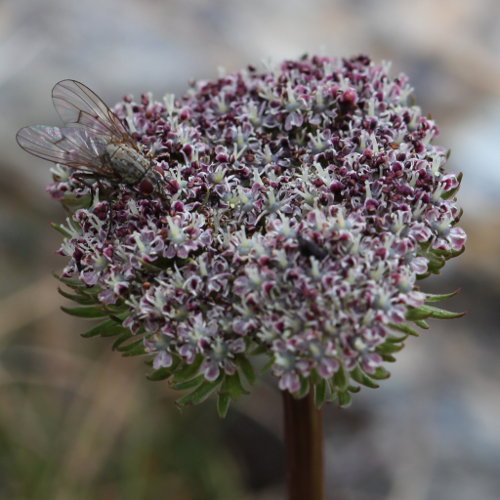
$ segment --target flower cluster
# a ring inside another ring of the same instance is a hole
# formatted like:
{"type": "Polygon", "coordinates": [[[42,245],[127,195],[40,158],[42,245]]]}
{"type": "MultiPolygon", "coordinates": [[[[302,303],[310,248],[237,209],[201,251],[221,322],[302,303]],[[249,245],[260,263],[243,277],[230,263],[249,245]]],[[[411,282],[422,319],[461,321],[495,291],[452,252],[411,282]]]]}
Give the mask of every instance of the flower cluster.
{"type": "Polygon", "coordinates": [[[410,321],[426,328],[425,318],[455,316],[426,302],[443,298],[419,292],[416,280],[439,271],[447,259],[463,252],[466,235],[456,224],[461,214],[454,199],[461,179],[444,171],[448,150],[432,144],[439,128],[411,100],[412,89],[404,75],[389,77],[387,65],[374,65],[365,55],[346,60],[314,56],[286,62],[261,73],[253,67],[209,81],[195,82],[182,99],[166,96],[161,103],[144,94],[138,103],[128,97],[113,109],[154,161],[156,185],[153,192],[143,193],[137,186],[113,185],[101,179],[83,182],[72,170],[58,167],[49,191],[73,210],[66,224],[60,228],[66,238],[59,252],[70,259],[61,278],[78,293],[70,295],[83,305],[70,311],[76,314],[110,318],[88,334],[120,334],[116,345],[130,354],[145,353],[152,356],[153,378],[170,377],[179,388],[195,388],[182,402],[197,402],[216,389],[219,394],[219,411],[224,414],[231,399],[244,391],[240,374],[253,381],[252,357],[265,355],[281,389],[302,395],[314,388],[319,405],[326,399],[346,404],[359,383],[376,387],[374,380],[388,376],[383,361],[390,361],[408,334],[414,334],[410,321]]]}

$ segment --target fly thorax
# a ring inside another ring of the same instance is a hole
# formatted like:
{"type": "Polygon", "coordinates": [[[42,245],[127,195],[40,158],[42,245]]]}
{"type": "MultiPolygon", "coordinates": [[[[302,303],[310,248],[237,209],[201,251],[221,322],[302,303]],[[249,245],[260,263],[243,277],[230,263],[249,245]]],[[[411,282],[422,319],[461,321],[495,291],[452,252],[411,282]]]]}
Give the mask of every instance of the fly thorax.
{"type": "Polygon", "coordinates": [[[149,160],[142,154],[130,146],[123,144],[115,144],[111,143],[106,146],[106,154],[109,160],[110,165],[114,173],[123,183],[132,185],[137,183],[144,178],[150,166],[149,160]]]}

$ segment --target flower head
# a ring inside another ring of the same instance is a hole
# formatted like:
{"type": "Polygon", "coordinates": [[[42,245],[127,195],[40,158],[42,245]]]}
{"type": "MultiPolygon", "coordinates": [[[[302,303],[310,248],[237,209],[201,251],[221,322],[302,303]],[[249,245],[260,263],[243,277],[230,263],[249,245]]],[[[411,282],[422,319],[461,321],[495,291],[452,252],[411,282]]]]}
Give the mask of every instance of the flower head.
{"type": "Polygon", "coordinates": [[[157,103],[145,94],[137,104],[128,98],[113,109],[153,158],[159,185],[149,194],[132,185],[114,186],[102,179],[82,183],[74,171],[59,167],[49,191],[56,200],[76,207],[62,230],[66,238],[59,252],[69,259],[61,278],[94,303],[92,309],[112,318],[91,332],[104,334],[111,326],[120,334],[118,345],[129,354],[144,353],[152,357],[153,378],[169,377],[180,387],[196,387],[182,402],[200,401],[212,390],[219,390],[219,412],[226,413],[228,401],[244,391],[240,373],[252,381],[251,357],[265,354],[281,389],[300,394],[315,389],[319,403],[330,398],[347,404],[355,382],[374,387],[374,379],[387,377],[383,362],[390,361],[408,334],[415,333],[408,322],[453,315],[423,303],[434,298],[418,290],[416,280],[439,271],[447,259],[459,254],[465,246],[465,233],[455,225],[461,215],[454,198],[460,179],[444,170],[448,151],[432,143],[439,129],[410,99],[412,90],[405,75],[390,77],[386,65],[378,66],[364,56],[341,60],[315,56],[286,62],[264,73],[252,67],[213,81],[196,82],[182,99],[167,98],[157,103]]]}

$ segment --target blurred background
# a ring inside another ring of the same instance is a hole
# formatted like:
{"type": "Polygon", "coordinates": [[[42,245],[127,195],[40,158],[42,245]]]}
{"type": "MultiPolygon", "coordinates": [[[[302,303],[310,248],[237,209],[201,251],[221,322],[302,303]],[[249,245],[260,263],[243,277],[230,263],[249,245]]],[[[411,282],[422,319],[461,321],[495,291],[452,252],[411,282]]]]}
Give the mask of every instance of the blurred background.
{"type": "Polygon", "coordinates": [[[450,170],[465,172],[459,199],[465,211],[462,224],[469,236],[466,254],[448,264],[442,275],[424,282],[425,291],[448,292],[460,287],[462,294],[443,306],[469,312],[463,320],[435,322],[429,332],[409,341],[380,390],[362,389],[349,409],[326,408],[325,413],[328,500],[497,500],[500,489],[500,331],[500,3],[496,0],[421,0],[417,2],[389,0],[275,0],[271,2],[235,0],[80,0],[0,0],[0,395],[0,498],[36,500],[96,499],[141,500],[271,500],[283,498],[283,454],[281,398],[272,386],[261,383],[221,421],[212,402],[180,412],[166,383],[147,382],[142,359],[122,359],[105,340],[83,340],[79,335],[88,326],[59,311],[64,302],[51,275],[65,264],[55,253],[61,239],[48,223],[62,221],[64,212],[43,190],[50,179],[48,163],[29,156],[17,147],[14,137],[18,127],[36,123],[59,124],[49,96],[54,83],[67,77],[83,81],[112,105],[126,94],[152,91],[160,99],[165,92],[183,94],[189,79],[216,79],[218,66],[233,71],[266,59],[296,58],[306,52],[340,56],[368,53],[375,61],[393,60],[393,74],[408,73],[423,111],[433,115],[441,129],[440,144],[451,148],[450,170]]]}

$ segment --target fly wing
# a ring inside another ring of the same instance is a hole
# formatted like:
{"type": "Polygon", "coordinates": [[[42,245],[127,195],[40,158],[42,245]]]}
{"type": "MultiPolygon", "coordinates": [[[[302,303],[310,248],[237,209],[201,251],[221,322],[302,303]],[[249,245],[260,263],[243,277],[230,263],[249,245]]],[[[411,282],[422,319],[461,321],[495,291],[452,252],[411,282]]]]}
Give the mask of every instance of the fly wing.
{"type": "Polygon", "coordinates": [[[106,144],[84,129],[51,127],[40,125],[21,128],[15,137],[19,146],[31,154],[54,163],[60,163],[84,172],[96,173],[111,177],[112,173],[100,159],[105,152],[106,144]]]}
{"type": "Polygon", "coordinates": [[[65,125],[79,126],[89,130],[98,135],[104,135],[112,137],[123,142],[134,143],[132,138],[121,121],[95,93],[83,84],[77,81],[68,79],[60,81],[53,87],[52,96],[55,108],[65,125]]]}

